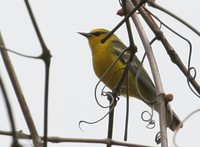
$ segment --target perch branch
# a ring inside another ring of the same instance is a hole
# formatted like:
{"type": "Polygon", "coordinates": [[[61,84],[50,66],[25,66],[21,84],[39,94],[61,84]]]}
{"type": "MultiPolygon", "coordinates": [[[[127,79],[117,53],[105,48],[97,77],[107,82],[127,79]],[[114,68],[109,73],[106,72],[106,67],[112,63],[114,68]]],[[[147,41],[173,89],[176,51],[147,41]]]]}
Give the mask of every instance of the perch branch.
{"type": "MultiPolygon", "coordinates": [[[[159,103],[159,109],[158,107],[159,113],[160,122],[161,138],[161,143],[162,147],[166,147],[168,146],[166,124],[166,110],[165,101],[162,95],[164,93],[159,72],[155,58],[153,54],[153,52],[150,43],[146,34],[138,17],[136,13],[134,13],[131,17],[136,27],[141,39],[147,55],[151,69],[153,76],[155,84],[156,89],[157,101],[158,105],[159,103]]],[[[129,10],[129,11],[134,7],[130,1],[127,1],[127,7],[129,10]]],[[[133,1],[134,5],[136,5],[133,1]]]]}

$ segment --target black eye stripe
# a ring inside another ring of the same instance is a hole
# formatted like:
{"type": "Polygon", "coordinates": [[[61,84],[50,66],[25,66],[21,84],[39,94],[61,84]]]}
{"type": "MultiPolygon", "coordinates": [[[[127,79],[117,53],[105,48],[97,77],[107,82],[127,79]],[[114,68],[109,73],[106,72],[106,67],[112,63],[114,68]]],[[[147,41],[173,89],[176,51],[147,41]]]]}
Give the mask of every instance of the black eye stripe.
{"type": "Polygon", "coordinates": [[[107,32],[95,32],[91,33],[92,35],[97,36],[102,35],[100,34],[105,34],[107,32]]]}

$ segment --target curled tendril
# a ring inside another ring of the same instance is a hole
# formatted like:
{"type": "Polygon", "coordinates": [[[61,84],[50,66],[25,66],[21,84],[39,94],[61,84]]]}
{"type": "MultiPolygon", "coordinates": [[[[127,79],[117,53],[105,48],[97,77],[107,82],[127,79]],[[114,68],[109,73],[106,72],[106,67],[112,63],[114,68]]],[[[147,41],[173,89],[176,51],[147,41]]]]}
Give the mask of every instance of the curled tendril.
{"type": "Polygon", "coordinates": [[[105,84],[101,91],[101,95],[104,96],[104,92],[105,94],[104,90],[107,86],[114,78],[117,74],[119,72],[125,69],[125,67],[123,67],[121,68],[114,72],[114,73],[111,78],[106,82],[108,83],[105,83],[105,84]]]}
{"type": "MultiPolygon", "coordinates": [[[[94,94],[95,100],[100,107],[105,108],[109,108],[111,104],[107,106],[102,105],[99,101],[98,98],[97,94],[97,90],[99,85],[102,81],[103,77],[104,79],[107,74],[113,67],[125,52],[129,50],[129,48],[128,48],[124,50],[112,64],[106,71],[102,76],[96,85],[94,90],[94,94]]],[[[113,78],[115,76],[116,72],[118,72],[117,70],[113,76],[112,76],[110,80],[109,79],[107,84],[106,82],[105,85],[102,90],[101,95],[102,96],[104,96],[105,92],[103,91],[107,85],[113,78]]],[[[119,70],[121,70],[120,68],[119,70]]]]}
{"type": "Polygon", "coordinates": [[[123,68],[122,68],[115,72],[111,78],[106,84],[105,82],[105,86],[102,88],[101,95],[102,96],[107,97],[109,99],[110,103],[108,106],[103,106],[99,101],[97,95],[97,89],[99,85],[102,81],[102,80],[106,75],[112,68],[120,58],[129,48],[128,48],[124,50],[118,57],[102,76],[98,82],[95,87],[94,93],[95,97],[95,99],[98,105],[103,108],[110,108],[109,110],[104,116],[97,120],[92,122],[87,121],[83,120],[79,121],[79,127],[82,132],[83,130],[81,126],[82,123],[91,124],[95,124],[101,121],[113,110],[116,105],[118,100],[119,100],[119,97],[118,96],[114,97],[112,92],[105,92],[104,90],[108,83],[113,79],[117,72],[120,72],[118,71],[125,69],[123,68]]]}
{"type": "Polygon", "coordinates": [[[116,101],[120,100],[119,99],[118,97],[114,97],[112,92],[104,92],[104,95],[107,96],[107,100],[108,99],[110,103],[110,107],[113,107],[111,106],[115,105],[116,101]]]}
{"type": "Polygon", "coordinates": [[[107,96],[107,92],[103,91],[101,92],[101,96],[107,96]]]}
{"type": "Polygon", "coordinates": [[[162,133],[158,132],[155,137],[155,142],[158,144],[162,143],[161,142],[161,134],[162,133]]]}
{"type": "Polygon", "coordinates": [[[111,100],[111,102],[109,111],[102,117],[99,119],[95,121],[91,121],[91,122],[83,120],[79,121],[79,124],[78,125],[81,131],[83,131],[82,127],[81,126],[82,123],[89,124],[95,124],[101,121],[107,116],[111,113],[109,112],[112,112],[116,105],[118,100],[119,100],[117,96],[115,100],[114,99],[114,98],[112,94],[112,93],[109,92],[105,93],[107,92],[104,93],[106,97],[106,94],[109,98],[110,99],[111,98],[110,102],[111,100]]]}
{"type": "Polygon", "coordinates": [[[150,14],[157,20],[165,27],[170,31],[182,39],[188,43],[189,47],[188,62],[188,67],[187,82],[188,86],[192,92],[194,94],[199,98],[200,98],[200,94],[196,92],[193,88],[190,83],[190,81],[195,79],[197,74],[196,69],[195,67],[191,67],[192,50],[192,43],[186,38],[178,33],[174,30],[168,26],[163,22],[156,16],[148,10],[146,9],[148,12],[150,14]],[[191,70],[194,70],[194,74],[191,78],[191,70]]]}
{"type": "Polygon", "coordinates": [[[194,80],[196,77],[197,73],[196,68],[192,67],[189,68],[189,73],[188,73],[190,76],[192,69],[194,71],[194,75],[191,77],[187,79],[189,80],[194,80]]]}
{"type": "Polygon", "coordinates": [[[195,67],[191,67],[191,59],[192,51],[192,47],[191,45],[189,52],[188,65],[188,69],[187,82],[188,86],[193,93],[199,98],[200,98],[199,92],[198,94],[192,87],[190,83],[191,80],[195,80],[197,73],[196,68],[195,67]],[[191,75],[190,77],[192,69],[194,72],[194,76],[193,74],[191,78],[191,75]]]}
{"type": "Polygon", "coordinates": [[[102,88],[101,92],[101,96],[107,96],[107,97],[110,102],[111,103],[107,106],[102,105],[99,101],[97,95],[97,89],[99,85],[102,81],[103,78],[105,78],[106,74],[110,71],[117,62],[125,52],[129,50],[129,48],[128,48],[124,50],[112,64],[102,76],[96,85],[94,90],[95,100],[100,107],[105,108],[110,108],[109,110],[104,116],[97,120],[92,122],[87,121],[83,120],[79,121],[79,127],[82,132],[83,130],[81,126],[82,123],[91,124],[95,124],[101,121],[109,114],[110,114],[111,110],[112,112],[115,106],[116,106],[117,102],[119,99],[119,97],[117,96],[112,96],[115,95],[111,92],[105,92],[104,90],[106,86],[107,88],[107,84],[113,79],[117,72],[121,71],[119,70],[124,70],[124,68],[122,68],[115,72],[111,78],[111,80],[110,78],[106,84],[105,82],[105,86],[102,88]]]}
{"type": "Polygon", "coordinates": [[[145,122],[148,122],[147,126],[146,127],[146,128],[151,129],[153,129],[155,126],[155,120],[153,120],[153,110],[151,107],[151,112],[147,111],[143,111],[141,115],[141,119],[145,122]],[[146,115],[150,116],[147,118],[144,116],[146,115]]]}

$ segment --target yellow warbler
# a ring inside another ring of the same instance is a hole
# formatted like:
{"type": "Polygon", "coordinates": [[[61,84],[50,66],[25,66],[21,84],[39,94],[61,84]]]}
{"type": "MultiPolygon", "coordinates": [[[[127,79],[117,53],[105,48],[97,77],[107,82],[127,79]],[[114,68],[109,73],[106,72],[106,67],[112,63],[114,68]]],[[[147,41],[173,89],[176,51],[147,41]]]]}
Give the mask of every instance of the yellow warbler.
{"type": "MultiPolygon", "coordinates": [[[[113,34],[108,38],[106,42],[102,43],[101,41],[110,31],[103,29],[95,29],[88,33],[84,33],[78,32],[87,38],[91,49],[92,54],[93,66],[95,72],[98,78],[102,80],[104,84],[112,90],[116,87],[123,73],[123,69],[128,60],[130,56],[130,51],[125,51],[127,48],[120,40],[117,36],[113,34]]],[[[155,87],[152,81],[138,59],[135,54],[132,62],[128,66],[128,81],[129,87],[128,91],[130,96],[138,98],[157,111],[158,111],[158,105],[156,102],[156,98],[155,87]]],[[[170,129],[174,131],[180,123],[180,121],[176,114],[171,109],[168,103],[167,110],[167,124],[170,129]]],[[[120,94],[126,96],[127,86],[127,80],[124,80],[120,88],[120,94]]]]}

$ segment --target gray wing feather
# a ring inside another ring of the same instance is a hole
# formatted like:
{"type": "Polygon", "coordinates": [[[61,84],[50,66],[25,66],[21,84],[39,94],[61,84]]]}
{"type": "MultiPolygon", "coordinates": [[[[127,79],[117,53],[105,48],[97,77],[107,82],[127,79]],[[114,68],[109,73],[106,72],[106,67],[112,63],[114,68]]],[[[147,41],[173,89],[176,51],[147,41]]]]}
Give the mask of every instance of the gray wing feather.
{"type": "MultiPolygon", "coordinates": [[[[135,55],[133,60],[131,64],[130,64],[128,68],[129,68],[129,72],[130,71],[135,75],[136,75],[138,71],[140,72],[139,76],[138,78],[138,82],[144,86],[145,86],[147,90],[148,89],[155,94],[155,87],[151,79],[146,71],[141,64],[141,63],[137,57],[136,55],[135,55]],[[140,69],[140,71],[139,70],[140,69]]],[[[114,41],[111,43],[113,43],[115,50],[114,49],[114,54],[116,54],[118,56],[126,49],[128,48],[121,42],[119,41],[114,41]]],[[[130,51],[126,51],[120,58],[120,59],[123,63],[127,63],[128,60],[130,56],[130,51]]]]}
{"type": "MultiPolygon", "coordinates": [[[[151,79],[146,71],[143,67],[141,67],[139,66],[142,66],[139,60],[135,55],[133,60],[131,64],[129,66],[129,71],[136,75],[137,71],[138,73],[139,68],[141,68],[140,71],[140,73],[138,79],[139,83],[140,83],[147,88],[146,89],[155,96],[155,87],[151,79]]],[[[173,131],[178,127],[181,121],[180,120],[173,110],[171,109],[169,104],[168,103],[167,112],[167,123],[170,129],[173,131]]],[[[127,48],[122,42],[118,41],[113,41],[113,44],[115,48],[114,54],[118,55],[117,56],[121,55],[122,52],[127,48]]],[[[127,50],[120,58],[120,59],[123,63],[127,63],[128,60],[130,56],[130,52],[128,51],[127,50]]],[[[153,106],[155,110],[157,110],[158,111],[156,107],[157,103],[154,103],[153,105],[145,101],[144,102],[148,105],[152,107],[153,106]]]]}

